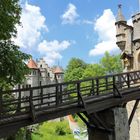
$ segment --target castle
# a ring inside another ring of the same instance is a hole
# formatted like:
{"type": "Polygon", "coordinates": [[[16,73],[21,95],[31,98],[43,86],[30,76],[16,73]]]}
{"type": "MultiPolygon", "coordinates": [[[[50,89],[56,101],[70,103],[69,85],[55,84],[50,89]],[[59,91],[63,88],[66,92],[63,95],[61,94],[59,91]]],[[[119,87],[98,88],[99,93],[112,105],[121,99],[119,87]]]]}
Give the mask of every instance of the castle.
{"type": "Polygon", "coordinates": [[[121,57],[124,68],[124,72],[125,71],[139,70],[140,68],[140,13],[138,13],[133,16],[132,17],[133,26],[128,25],[127,22],[124,17],[122,13],[121,6],[122,5],[119,5],[118,10],[118,14],[117,16],[115,26],[116,24],[116,35],[117,41],[116,43],[121,50],[122,52],[121,57]]]}
{"type": "Polygon", "coordinates": [[[27,65],[30,70],[30,74],[28,75],[26,75],[26,80],[24,81],[24,85],[30,85],[32,87],[38,86],[51,84],[63,82],[63,75],[64,73],[62,68],[58,66],[53,68],[50,68],[46,63],[44,59],[42,58],[36,61],[36,62],[31,58],[28,63],[27,65]]]}
{"type": "MultiPolygon", "coordinates": [[[[29,61],[27,64],[28,68],[30,69],[30,73],[29,74],[25,76],[25,78],[22,83],[23,84],[17,85],[16,84],[15,89],[23,88],[27,88],[34,87],[43,86],[51,84],[59,83],[63,82],[63,79],[64,73],[62,68],[58,66],[51,68],[48,66],[43,58],[40,59],[35,62],[31,57],[29,61]]],[[[51,93],[55,92],[55,88],[44,88],[43,91],[43,93],[50,95],[51,93]]],[[[34,95],[32,96],[44,96],[42,95],[40,90],[34,90],[34,95]]],[[[21,98],[28,98],[30,95],[31,94],[27,92],[23,92],[25,93],[21,95],[21,98]]],[[[38,104],[41,103],[41,100],[37,100],[39,101],[34,101],[34,104],[38,104]]],[[[54,102],[55,98],[50,98],[49,100],[54,102]]],[[[48,100],[49,99],[44,99],[44,102],[48,102],[48,100]]],[[[20,95],[16,94],[15,97],[18,98],[19,96],[20,95]]],[[[21,107],[22,106],[26,106],[27,105],[22,103],[21,107]]]]}
{"type": "MultiPolygon", "coordinates": [[[[122,63],[124,67],[124,71],[126,72],[129,71],[140,70],[140,13],[135,14],[132,18],[133,25],[132,26],[128,25],[122,13],[121,6],[122,5],[119,5],[118,10],[118,14],[117,16],[115,26],[116,24],[116,35],[117,41],[116,43],[121,50],[122,51],[121,56],[122,63]]],[[[130,128],[130,140],[140,140],[140,105],[138,105],[136,112],[131,125],[130,128]]],[[[131,110],[132,110],[134,105],[134,101],[127,103],[127,108],[128,116],[130,116],[131,110]]]]}

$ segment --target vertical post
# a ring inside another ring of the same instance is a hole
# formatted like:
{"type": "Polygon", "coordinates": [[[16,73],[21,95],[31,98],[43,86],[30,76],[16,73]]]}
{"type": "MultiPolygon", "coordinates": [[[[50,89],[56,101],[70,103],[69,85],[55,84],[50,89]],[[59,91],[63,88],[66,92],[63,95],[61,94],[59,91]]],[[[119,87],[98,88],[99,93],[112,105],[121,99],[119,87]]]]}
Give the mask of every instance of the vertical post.
{"type": "Polygon", "coordinates": [[[41,100],[41,104],[43,104],[43,90],[41,86],[40,88],[40,92],[41,100]]]}
{"type": "Polygon", "coordinates": [[[32,120],[35,121],[36,118],[35,113],[35,109],[33,103],[33,89],[30,89],[30,94],[29,98],[30,106],[30,111],[32,120]]]}
{"type": "Polygon", "coordinates": [[[99,94],[99,79],[97,77],[96,82],[96,92],[98,96],[99,94]]]}
{"type": "Polygon", "coordinates": [[[113,76],[113,92],[115,92],[115,76],[113,76]]]}
{"type": "Polygon", "coordinates": [[[59,104],[59,90],[58,92],[59,88],[58,90],[58,85],[56,85],[56,106],[60,105],[59,104]]]}
{"type": "Polygon", "coordinates": [[[106,90],[108,90],[108,77],[105,78],[106,90]]]}
{"type": "Polygon", "coordinates": [[[49,107],[51,103],[50,102],[50,93],[48,93],[48,105],[49,107]]]}
{"type": "Polygon", "coordinates": [[[127,74],[127,83],[129,89],[130,87],[130,77],[128,72],[127,74]]]}
{"type": "Polygon", "coordinates": [[[60,99],[60,103],[62,103],[63,97],[62,93],[63,95],[62,90],[62,85],[60,85],[60,94],[59,95],[60,99]]]}
{"type": "Polygon", "coordinates": [[[30,94],[29,98],[30,106],[30,108],[33,102],[33,98],[32,100],[33,96],[33,91],[34,90],[30,89],[30,94]]]}
{"type": "Polygon", "coordinates": [[[18,96],[18,102],[17,111],[15,112],[20,112],[21,110],[20,111],[21,107],[21,92],[20,88],[21,90],[20,85],[18,85],[18,91],[19,89],[18,96]]]}
{"type": "Polygon", "coordinates": [[[91,92],[93,96],[95,94],[94,87],[94,79],[92,79],[92,90],[91,88],[92,92],[91,92]]]}
{"type": "Polygon", "coordinates": [[[77,86],[77,91],[78,101],[78,105],[82,104],[81,103],[80,92],[80,83],[78,81],[77,86]]]}

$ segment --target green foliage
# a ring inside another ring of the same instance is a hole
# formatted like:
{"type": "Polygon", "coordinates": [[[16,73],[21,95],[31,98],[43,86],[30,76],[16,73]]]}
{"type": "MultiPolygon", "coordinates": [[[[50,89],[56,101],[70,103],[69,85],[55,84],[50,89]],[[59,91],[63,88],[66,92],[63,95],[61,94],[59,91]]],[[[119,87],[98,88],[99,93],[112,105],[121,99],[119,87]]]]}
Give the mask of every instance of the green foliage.
{"type": "Polygon", "coordinates": [[[82,78],[85,78],[92,77],[105,75],[105,72],[103,68],[100,64],[89,64],[85,70],[84,71],[82,78]]]}
{"type": "Polygon", "coordinates": [[[103,67],[106,74],[118,73],[122,72],[123,69],[122,64],[120,60],[120,55],[110,55],[107,51],[104,56],[101,60],[100,63],[102,67],[103,67]]]}
{"type": "Polygon", "coordinates": [[[0,40],[8,40],[12,38],[13,37],[15,37],[17,32],[16,27],[17,24],[20,24],[20,19],[21,9],[19,5],[19,0],[0,0],[0,40]]]}
{"type": "Polygon", "coordinates": [[[120,55],[110,55],[107,51],[104,56],[105,57],[102,57],[99,64],[86,64],[83,60],[75,58],[72,58],[67,66],[65,73],[64,80],[67,81],[79,80],[80,79],[92,77],[101,76],[108,74],[117,73],[122,72],[123,69],[122,64],[120,60],[120,55]]]}
{"type": "Polygon", "coordinates": [[[2,88],[6,89],[18,83],[22,82],[22,81],[24,77],[29,71],[25,63],[25,61],[29,59],[30,56],[20,51],[18,46],[14,44],[15,43],[10,40],[15,37],[16,37],[17,29],[16,31],[16,27],[19,23],[20,25],[20,17],[21,9],[19,5],[19,0],[0,0],[0,59],[0,88],[2,88]]]}
{"type": "Polygon", "coordinates": [[[65,73],[64,79],[65,81],[69,81],[78,80],[82,78],[83,73],[87,66],[87,64],[82,60],[78,58],[72,58],[67,66],[65,73]]]}
{"type": "Polygon", "coordinates": [[[29,56],[26,54],[19,51],[19,47],[11,43],[13,42],[9,41],[5,41],[4,43],[0,42],[0,60],[0,87],[5,87],[19,83],[21,83],[25,75],[26,74],[30,71],[29,70],[26,65],[24,61],[29,59],[29,56]]]}
{"type": "Polygon", "coordinates": [[[32,134],[32,140],[65,140],[63,139],[70,140],[74,140],[73,136],[69,127],[69,125],[67,121],[65,120],[66,121],[55,122],[57,121],[45,122],[41,125],[40,126],[38,130],[37,129],[37,134],[36,132],[32,134]]]}

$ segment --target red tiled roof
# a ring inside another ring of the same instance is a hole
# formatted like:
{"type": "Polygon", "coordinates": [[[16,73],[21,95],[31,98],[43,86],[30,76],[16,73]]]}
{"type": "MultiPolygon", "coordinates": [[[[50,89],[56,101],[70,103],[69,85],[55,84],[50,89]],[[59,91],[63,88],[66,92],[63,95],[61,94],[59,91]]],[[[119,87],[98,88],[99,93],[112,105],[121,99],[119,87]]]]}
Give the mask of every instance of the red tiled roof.
{"type": "Polygon", "coordinates": [[[36,62],[31,58],[28,63],[27,66],[32,69],[38,69],[36,62]]]}
{"type": "Polygon", "coordinates": [[[54,74],[63,73],[64,73],[62,68],[58,67],[57,67],[53,70],[54,74]]]}

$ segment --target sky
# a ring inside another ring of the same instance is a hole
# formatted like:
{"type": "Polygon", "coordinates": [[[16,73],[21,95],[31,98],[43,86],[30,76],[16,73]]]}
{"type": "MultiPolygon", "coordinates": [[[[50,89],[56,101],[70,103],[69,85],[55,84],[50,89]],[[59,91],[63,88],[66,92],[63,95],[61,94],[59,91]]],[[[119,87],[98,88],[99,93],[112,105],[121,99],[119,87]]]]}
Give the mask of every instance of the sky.
{"type": "Polygon", "coordinates": [[[124,15],[126,19],[131,26],[132,22],[130,17],[135,14],[139,11],[139,0],[78,0],[21,0],[20,4],[22,8],[21,21],[21,25],[17,27],[18,35],[17,33],[17,38],[14,39],[15,43],[19,45],[21,50],[32,55],[34,60],[41,58],[43,58],[49,66],[59,65],[65,68],[72,57],[80,58],[81,59],[88,63],[98,63],[103,56],[106,50],[107,51],[112,54],[116,54],[120,52],[119,48],[116,46],[116,42],[115,33],[116,33],[115,26],[115,19],[117,14],[118,8],[118,4],[122,4],[122,10],[124,15]]]}

